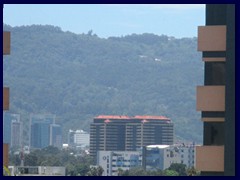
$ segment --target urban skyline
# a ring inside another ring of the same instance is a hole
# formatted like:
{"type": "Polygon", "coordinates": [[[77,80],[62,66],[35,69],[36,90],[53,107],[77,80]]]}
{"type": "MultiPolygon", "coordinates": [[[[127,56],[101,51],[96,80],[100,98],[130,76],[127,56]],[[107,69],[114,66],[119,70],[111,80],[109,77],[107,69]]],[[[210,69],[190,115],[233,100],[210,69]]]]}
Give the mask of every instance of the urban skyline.
{"type": "MultiPolygon", "coordinates": [[[[203,123],[203,144],[185,144],[185,140],[178,135],[186,133],[180,131],[180,122],[187,129],[194,127],[188,119],[181,116],[181,111],[168,107],[168,101],[157,105],[153,98],[150,102],[145,101],[152,98],[152,93],[147,93],[142,96],[142,101],[135,111],[126,111],[125,106],[129,105],[127,109],[136,108],[133,95],[140,92],[135,89],[116,99],[112,102],[125,102],[121,105],[106,103],[103,99],[112,94],[118,94],[120,89],[118,84],[110,78],[104,81],[98,78],[98,71],[83,71],[82,67],[86,67],[86,61],[70,61],[81,69],[83,75],[88,75],[96,74],[95,78],[103,85],[101,89],[106,91],[105,95],[100,98],[101,106],[99,106],[90,98],[84,106],[80,106],[86,99],[75,93],[74,96],[70,96],[71,102],[61,93],[62,105],[67,113],[71,114],[70,108],[78,107],[80,112],[85,112],[67,121],[77,123],[80,118],[89,128],[88,132],[84,131],[77,125],[75,131],[60,120],[59,124],[55,123],[57,114],[31,114],[27,125],[26,117],[22,122],[22,114],[6,112],[17,105],[11,106],[10,100],[15,103],[16,99],[13,83],[8,87],[3,87],[3,162],[5,175],[45,175],[49,174],[60,175],[107,176],[152,175],[157,176],[216,175],[220,176],[235,175],[235,78],[235,23],[234,19],[235,5],[225,4],[218,5],[212,4],[206,4],[206,25],[198,27],[198,39],[190,38],[176,39],[172,37],[159,36],[152,34],[134,35],[126,37],[127,42],[132,40],[141,44],[144,40],[151,44],[154,39],[162,42],[161,47],[166,47],[167,43],[177,43],[181,46],[188,41],[196,41],[198,50],[202,52],[202,59],[204,63],[204,85],[196,87],[196,110],[201,112],[201,119],[203,123]],[[113,109],[122,108],[124,116],[113,109]],[[110,108],[107,114],[99,112],[105,112],[104,108],[110,108]],[[146,109],[151,104],[153,111],[146,109]],[[28,147],[24,139],[28,136],[28,147]],[[141,112],[139,114],[134,116],[132,112],[141,112]],[[145,38],[136,41],[140,36],[145,38]],[[157,111],[161,115],[155,115],[157,111]],[[63,140],[63,128],[65,140],[63,140]],[[83,161],[86,165],[83,169],[83,161]],[[127,100],[122,97],[127,96],[127,100]]],[[[134,56],[129,56],[130,60],[121,61],[127,68],[134,61],[140,64],[144,62],[149,72],[161,69],[167,69],[167,60],[161,60],[167,57],[161,52],[161,57],[152,51],[153,45],[146,54],[138,54],[134,56]],[[152,65],[147,67],[147,63],[152,65]]],[[[3,32],[3,55],[15,56],[16,46],[9,42],[15,42],[14,28],[5,24],[5,28],[10,31],[3,32]]],[[[78,35],[79,39],[86,43],[95,40],[116,42],[124,37],[101,40],[91,30],[86,34],[78,35]]],[[[31,29],[39,32],[38,28],[59,34],[64,33],[58,27],[48,26],[39,26],[33,25],[31,29]]],[[[99,88],[92,87],[91,81],[88,92],[96,98],[98,93],[102,93],[99,88]]],[[[169,100],[181,109],[185,104],[183,100],[177,98],[169,100]]],[[[40,101],[46,110],[53,104],[49,98],[46,102],[40,101]]],[[[193,120],[197,120],[197,115],[188,111],[193,120]]],[[[165,87],[162,83],[156,92],[160,92],[165,87]]],[[[164,73],[160,75],[161,81],[168,77],[164,73]]],[[[70,91],[71,82],[63,85],[70,91]]],[[[108,77],[111,68],[107,69],[104,77],[108,77]]],[[[86,88],[87,84],[79,86],[79,90],[86,88]]],[[[127,84],[125,81],[124,87],[130,87],[133,83],[127,84]]],[[[150,83],[145,89],[150,89],[154,87],[150,83]]],[[[89,61],[92,66],[95,60],[90,58],[89,61]]],[[[155,98],[163,98],[153,92],[155,98]]],[[[73,34],[64,31],[70,38],[73,34]]],[[[39,78],[39,84],[44,83],[43,79],[39,78]]],[[[110,62],[107,57],[100,60],[110,62]]],[[[142,78],[140,82],[144,82],[141,73],[137,75],[142,78]]],[[[111,74],[113,76],[118,75],[118,69],[115,73],[111,74]]],[[[41,91],[51,93],[50,89],[41,91]]],[[[175,94],[170,90],[167,95],[175,94]]],[[[35,61],[31,67],[34,71],[35,61]]],[[[30,92],[36,90],[32,86],[30,92]]],[[[159,84],[156,79],[153,84],[159,84]]],[[[180,79],[175,76],[176,82],[180,79]]],[[[49,64],[44,66],[46,70],[49,64]]],[[[4,62],[9,59],[5,57],[4,62]]],[[[192,97],[191,93],[187,97],[192,97]]]]}

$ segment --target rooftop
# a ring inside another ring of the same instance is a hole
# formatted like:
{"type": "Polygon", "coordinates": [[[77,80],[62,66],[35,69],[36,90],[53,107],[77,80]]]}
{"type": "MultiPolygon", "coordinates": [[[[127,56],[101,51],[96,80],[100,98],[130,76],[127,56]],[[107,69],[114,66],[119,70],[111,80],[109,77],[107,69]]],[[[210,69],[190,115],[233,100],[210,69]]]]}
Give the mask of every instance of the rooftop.
{"type": "Polygon", "coordinates": [[[148,145],[147,148],[157,148],[162,149],[170,147],[170,145],[148,145]]]}
{"type": "Polygon", "coordinates": [[[158,120],[170,120],[170,119],[164,116],[152,116],[146,115],[142,116],[138,115],[132,117],[123,115],[124,116],[118,115],[100,115],[94,118],[95,119],[102,119],[106,120],[121,119],[125,120],[128,119],[145,120],[153,120],[151,119],[158,120]]]}

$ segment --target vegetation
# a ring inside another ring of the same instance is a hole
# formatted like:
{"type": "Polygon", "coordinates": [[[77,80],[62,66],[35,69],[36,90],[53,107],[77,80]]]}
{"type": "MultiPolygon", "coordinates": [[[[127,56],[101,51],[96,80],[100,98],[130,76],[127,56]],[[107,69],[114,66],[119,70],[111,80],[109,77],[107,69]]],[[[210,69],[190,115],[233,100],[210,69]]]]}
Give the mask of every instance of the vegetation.
{"type": "MultiPolygon", "coordinates": [[[[79,155],[77,156],[75,151],[69,149],[67,150],[60,150],[52,145],[41,150],[37,150],[33,151],[29,154],[26,154],[24,160],[24,166],[62,166],[66,167],[66,176],[101,176],[104,170],[101,166],[95,167],[90,167],[93,163],[92,158],[85,154],[79,155]]],[[[168,168],[164,170],[160,170],[151,171],[145,170],[141,167],[132,168],[125,171],[120,168],[118,170],[118,175],[121,176],[196,176],[200,174],[198,173],[194,167],[188,168],[183,164],[174,163],[168,168]]],[[[19,155],[15,155],[12,153],[9,157],[9,165],[19,166],[21,161],[19,155]]],[[[9,171],[4,167],[5,176],[9,174],[9,171]]]]}
{"type": "Polygon", "coordinates": [[[9,169],[5,166],[3,166],[3,176],[10,176],[11,175],[9,169]]]}
{"type": "Polygon", "coordinates": [[[163,115],[171,118],[174,123],[176,138],[182,140],[202,142],[202,124],[200,120],[200,113],[196,111],[195,103],[196,95],[196,86],[203,84],[203,66],[200,53],[197,52],[197,38],[189,38],[176,39],[165,35],[160,36],[147,33],[139,35],[135,34],[122,37],[111,37],[107,39],[100,38],[90,31],[86,34],[76,34],[69,32],[64,32],[58,27],[37,25],[16,27],[4,25],[4,30],[11,31],[11,56],[4,56],[3,67],[3,84],[10,87],[11,93],[10,102],[10,112],[21,114],[21,118],[24,122],[24,135],[26,145],[28,141],[29,117],[30,113],[49,113],[57,115],[57,123],[63,124],[64,139],[65,143],[68,129],[83,129],[89,132],[89,125],[94,117],[100,114],[129,115],[163,115]]]}
{"type": "Polygon", "coordinates": [[[100,166],[96,167],[94,167],[90,168],[90,170],[87,174],[87,176],[102,176],[102,175],[104,171],[102,167],[100,166]]]}
{"type": "MultiPolygon", "coordinates": [[[[26,154],[24,160],[24,165],[27,166],[62,166],[66,167],[66,175],[71,176],[86,176],[88,172],[92,169],[90,169],[90,165],[93,163],[91,158],[87,155],[79,156],[74,155],[77,153],[72,150],[59,150],[59,149],[55,147],[50,146],[40,150],[36,150],[29,153],[31,154],[26,154]]],[[[19,155],[10,154],[10,165],[12,165],[19,166],[21,161],[19,155]]]]}
{"type": "Polygon", "coordinates": [[[180,175],[178,176],[186,176],[187,174],[186,169],[186,165],[185,164],[173,163],[172,163],[168,169],[169,170],[171,170],[176,172],[180,175]]]}
{"type": "Polygon", "coordinates": [[[196,176],[200,174],[198,173],[194,167],[188,168],[185,167],[187,166],[183,164],[173,163],[175,164],[170,164],[172,165],[168,168],[164,170],[157,170],[151,171],[145,170],[142,168],[141,167],[137,168],[133,168],[129,170],[124,171],[121,169],[118,170],[118,175],[121,176],[196,176]]]}

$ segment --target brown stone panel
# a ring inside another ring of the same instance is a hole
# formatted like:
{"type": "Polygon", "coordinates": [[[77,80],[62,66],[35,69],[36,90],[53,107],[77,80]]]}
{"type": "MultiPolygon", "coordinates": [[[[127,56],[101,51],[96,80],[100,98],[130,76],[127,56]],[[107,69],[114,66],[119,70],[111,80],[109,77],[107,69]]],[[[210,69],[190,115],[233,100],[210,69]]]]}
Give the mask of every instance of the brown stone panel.
{"type": "Polygon", "coordinates": [[[217,25],[219,26],[199,26],[198,29],[198,51],[226,51],[226,26],[222,25],[217,25]]]}
{"type": "Polygon", "coordinates": [[[10,32],[3,32],[3,55],[9,55],[10,53],[10,32]]]}
{"type": "Polygon", "coordinates": [[[3,165],[7,167],[8,167],[8,160],[9,162],[8,153],[9,149],[8,144],[3,144],[3,165]]]}
{"type": "Polygon", "coordinates": [[[196,105],[197,111],[225,111],[225,86],[197,86],[197,101],[196,105]]]}
{"type": "Polygon", "coordinates": [[[226,60],[226,58],[222,58],[218,57],[219,58],[203,58],[203,61],[206,62],[225,62],[226,60]]]}
{"type": "Polygon", "coordinates": [[[8,87],[4,87],[3,90],[3,110],[9,110],[9,88],[8,87]]]}
{"type": "Polygon", "coordinates": [[[224,146],[197,146],[196,149],[196,169],[200,171],[209,172],[223,172],[224,170],[224,146]]]}
{"type": "Polygon", "coordinates": [[[224,122],[225,120],[225,118],[217,118],[210,117],[206,118],[202,118],[202,121],[207,122],[224,122]]]}

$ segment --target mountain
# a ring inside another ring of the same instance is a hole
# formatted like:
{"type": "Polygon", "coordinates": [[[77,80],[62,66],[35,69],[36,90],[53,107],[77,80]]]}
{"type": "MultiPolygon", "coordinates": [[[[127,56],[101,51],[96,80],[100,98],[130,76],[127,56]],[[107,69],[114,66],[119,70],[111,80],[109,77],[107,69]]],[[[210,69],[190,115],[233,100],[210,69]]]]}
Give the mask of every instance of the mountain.
{"type": "Polygon", "coordinates": [[[171,118],[175,125],[176,139],[202,143],[202,124],[200,120],[200,112],[196,112],[196,86],[203,84],[203,64],[201,60],[201,53],[197,52],[197,38],[186,38],[178,39],[164,35],[160,36],[148,33],[140,34],[134,34],[122,37],[111,37],[107,39],[101,38],[91,32],[84,34],[77,34],[62,31],[59,27],[38,25],[13,27],[4,24],[4,30],[11,31],[11,55],[3,57],[3,84],[10,87],[10,112],[20,113],[25,125],[24,135],[27,142],[29,113],[44,113],[57,114],[57,122],[63,125],[65,142],[68,129],[83,129],[89,131],[89,125],[94,117],[101,114],[110,115],[162,115],[171,118]]]}

